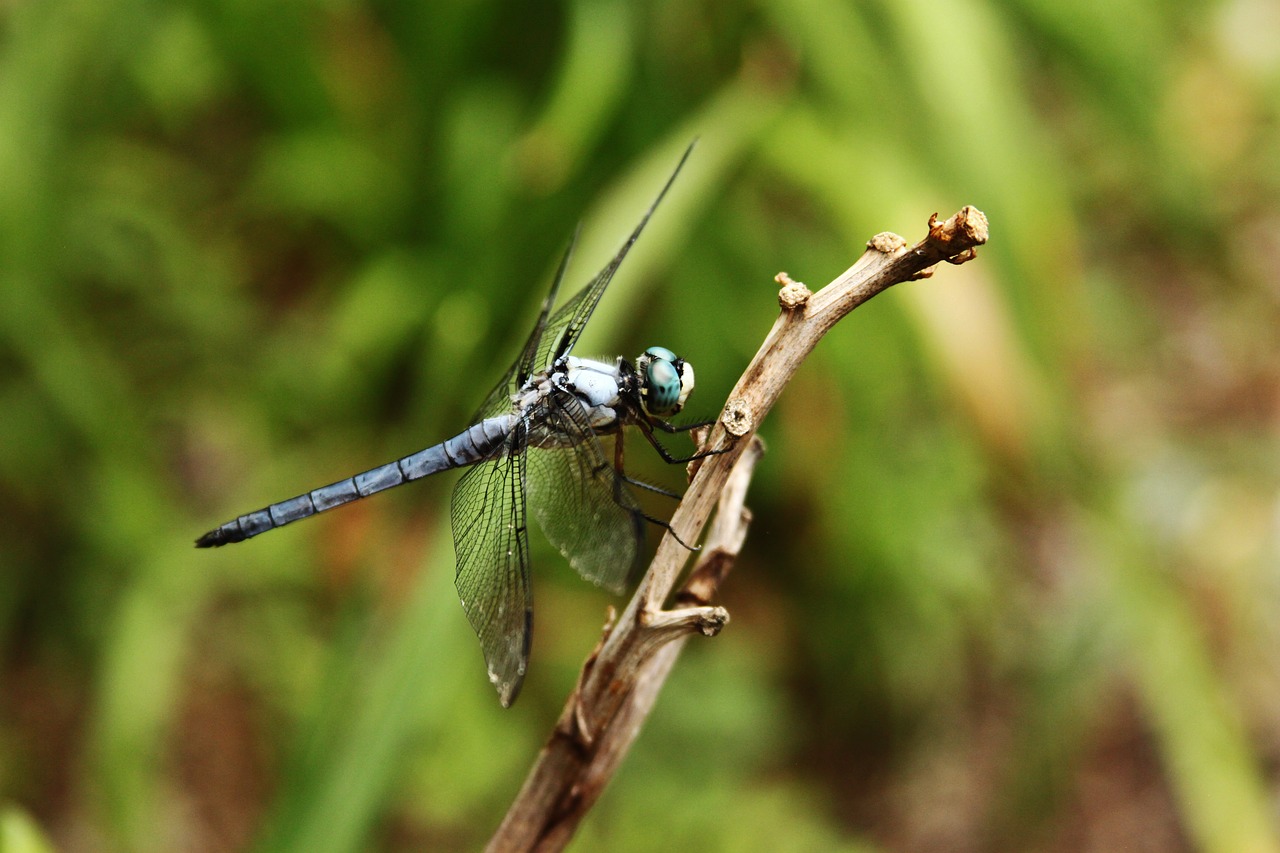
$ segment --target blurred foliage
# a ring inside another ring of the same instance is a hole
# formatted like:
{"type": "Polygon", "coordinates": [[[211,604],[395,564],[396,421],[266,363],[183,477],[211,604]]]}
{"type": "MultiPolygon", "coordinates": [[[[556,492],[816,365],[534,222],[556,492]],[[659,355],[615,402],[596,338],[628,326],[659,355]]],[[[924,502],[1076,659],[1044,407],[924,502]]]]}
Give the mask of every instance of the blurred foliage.
{"type": "Polygon", "coordinates": [[[453,589],[446,476],[229,549],[196,553],[191,539],[223,519],[421,448],[455,432],[516,352],[574,224],[585,223],[571,278],[584,281],[616,246],[693,136],[696,154],[594,317],[583,351],[632,353],[657,342],[698,365],[693,414],[713,414],[771,325],[778,269],[817,287],[849,266],[876,231],[920,237],[928,215],[975,203],[991,217],[993,241],[976,262],[888,292],[832,332],[762,429],[770,448],[750,498],[757,521],[724,598],[735,619],[723,637],[690,649],[630,760],[580,832],[576,850],[1276,850],[1280,797],[1280,205],[1280,18],[1268,0],[1068,4],[1021,0],[841,4],[819,0],[562,4],[42,0],[0,9],[0,757],[0,836],[5,850],[474,850],[498,822],[598,634],[607,600],[540,549],[533,668],[516,709],[500,710],[453,589]]]}

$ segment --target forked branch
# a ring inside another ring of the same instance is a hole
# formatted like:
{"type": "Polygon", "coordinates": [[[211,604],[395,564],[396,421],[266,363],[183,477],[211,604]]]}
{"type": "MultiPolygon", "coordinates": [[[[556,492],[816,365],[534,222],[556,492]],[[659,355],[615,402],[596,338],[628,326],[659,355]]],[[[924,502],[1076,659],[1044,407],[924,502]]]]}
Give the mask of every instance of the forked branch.
{"type": "Polygon", "coordinates": [[[490,843],[489,851],[560,850],[567,844],[582,817],[595,802],[638,733],[686,639],[696,633],[715,635],[728,620],[727,611],[710,603],[742,545],[751,516],[744,506],[746,489],[762,448],[754,433],[804,359],[832,326],[859,305],[895,284],[929,276],[938,262],[965,263],[988,237],[986,216],[974,207],[966,207],[944,222],[930,216],[928,235],[914,246],[887,231],[873,238],[857,262],[817,294],[779,273],[781,315],[737,384],[703,447],[725,450],[692,466],[692,481],[671,521],[672,531],[685,542],[696,542],[717,504],[717,523],[683,589],[675,597],[676,609],[665,610],[689,555],[670,533],[662,540],[648,571],[622,615],[607,628],[600,644],[584,665],[579,682],[509,812],[490,843]]]}

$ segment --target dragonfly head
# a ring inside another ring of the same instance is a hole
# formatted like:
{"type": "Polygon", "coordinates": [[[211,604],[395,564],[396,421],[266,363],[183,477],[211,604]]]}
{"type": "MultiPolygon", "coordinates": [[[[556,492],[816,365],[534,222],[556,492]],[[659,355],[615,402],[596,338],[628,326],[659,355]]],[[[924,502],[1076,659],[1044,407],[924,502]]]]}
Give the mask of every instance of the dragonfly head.
{"type": "Polygon", "coordinates": [[[641,380],[640,391],[645,409],[649,414],[657,416],[669,416],[678,413],[684,405],[695,384],[694,373],[691,365],[668,349],[661,347],[650,347],[636,360],[636,368],[641,380]]]}

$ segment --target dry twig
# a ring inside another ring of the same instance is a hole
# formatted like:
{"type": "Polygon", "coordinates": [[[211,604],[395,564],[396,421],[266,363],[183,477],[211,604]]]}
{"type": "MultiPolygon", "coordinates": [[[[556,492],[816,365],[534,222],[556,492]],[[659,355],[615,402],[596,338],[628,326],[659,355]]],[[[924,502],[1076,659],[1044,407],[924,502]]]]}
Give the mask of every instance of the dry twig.
{"type": "Polygon", "coordinates": [[[728,620],[728,612],[710,603],[743,542],[750,516],[742,501],[762,447],[754,433],[804,359],[834,324],[873,296],[898,283],[930,276],[937,262],[963,263],[974,258],[976,247],[987,241],[987,220],[980,210],[967,206],[944,222],[930,216],[928,236],[912,248],[901,237],[886,232],[876,236],[856,263],[816,295],[781,272],[777,277],[782,313],[737,385],[704,446],[726,449],[696,468],[689,488],[671,520],[671,528],[686,542],[696,541],[718,503],[717,522],[685,587],[676,597],[677,608],[665,610],[689,553],[669,534],[662,541],[648,571],[622,615],[607,627],[598,649],[590,656],[553,732],[489,846],[490,851],[561,850],[628,751],[687,638],[696,633],[714,636],[728,620]]]}

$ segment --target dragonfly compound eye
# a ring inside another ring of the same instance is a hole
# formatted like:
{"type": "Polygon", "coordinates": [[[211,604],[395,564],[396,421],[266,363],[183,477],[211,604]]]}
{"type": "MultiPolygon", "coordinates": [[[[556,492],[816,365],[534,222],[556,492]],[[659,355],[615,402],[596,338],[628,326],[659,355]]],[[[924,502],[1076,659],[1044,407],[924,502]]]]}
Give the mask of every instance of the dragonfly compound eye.
{"type": "Polygon", "coordinates": [[[693,387],[693,374],[691,366],[663,347],[650,347],[641,359],[645,388],[645,407],[651,413],[657,415],[675,414],[681,409],[693,387]]]}

